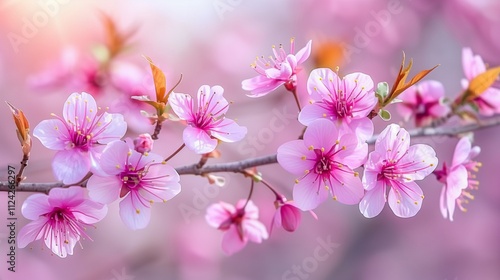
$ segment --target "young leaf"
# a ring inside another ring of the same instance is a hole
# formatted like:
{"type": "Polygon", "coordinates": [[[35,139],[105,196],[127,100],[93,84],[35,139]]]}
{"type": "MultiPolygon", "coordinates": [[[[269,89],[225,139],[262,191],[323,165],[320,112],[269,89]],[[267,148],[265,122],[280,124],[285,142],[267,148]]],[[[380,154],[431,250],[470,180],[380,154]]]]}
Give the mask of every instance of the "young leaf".
{"type": "Polygon", "coordinates": [[[471,100],[478,97],[492,85],[500,74],[500,66],[497,67],[488,69],[488,70],[480,74],[470,81],[467,91],[467,97],[466,95],[467,100],[471,100]]]}
{"type": "Polygon", "coordinates": [[[390,112],[382,109],[379,112],[379,116],[385,121],[389,121],[391,119],[391,115],[390,112]]]}
{"type": "Polygon", "coordinates": [[[161,102],[166,103],[167,101],[165,96],[166,88],[166,79],[164,74],[157,66],[153,64],[152,59],[146,56],[142,56],[150,63],[151,71],[152,69],[153,78],[155,86],[157,102],[161,102]]]}

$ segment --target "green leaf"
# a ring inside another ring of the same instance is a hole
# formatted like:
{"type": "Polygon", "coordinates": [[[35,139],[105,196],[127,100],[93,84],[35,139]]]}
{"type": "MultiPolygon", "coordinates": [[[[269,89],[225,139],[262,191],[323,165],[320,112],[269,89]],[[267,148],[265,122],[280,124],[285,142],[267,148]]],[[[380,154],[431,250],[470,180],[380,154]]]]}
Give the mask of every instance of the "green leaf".
{"type": "Polygon", "coordinates": [[[382,108],[379,112],[379,116],[385,121],[389,121],[391,119],[391,115],[390,112],[383,109],[382,108]]]}
{"type": "Polygon", "coordinates": [[[382,82],[378,83],[376,91],[375,90],[376,95],[382,97],[382,99],[385,99],[387,96],[389,92],[389,87],[387,82],[382,82]]]}

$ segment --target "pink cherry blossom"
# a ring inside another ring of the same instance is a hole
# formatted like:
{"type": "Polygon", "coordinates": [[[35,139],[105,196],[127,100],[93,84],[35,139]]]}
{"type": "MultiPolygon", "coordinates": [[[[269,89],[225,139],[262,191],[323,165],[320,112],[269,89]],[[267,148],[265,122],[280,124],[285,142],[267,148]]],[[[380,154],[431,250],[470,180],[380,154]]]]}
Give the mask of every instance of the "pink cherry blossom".
{"type": "Polygon", "coordinates": [[[180,178],[175,169],[165,163],[162,157],[156,154],[148,153],[143,154],[131,149],[128,144],[122,141],[115,141],[108,144],[101,156],[100,163],[102,170],[109,176],[103,176],[93,175],[89,180],[87,184],[90,198],[95,201],[105,204],[111,203],[119,198],[123,198],[120,202],[120,216],[125,225],[134,230],[145,228],[149,223],[151,212],[151,205],[155,202],[165,202],[178,194],[181,189],[179,182],[180,178]]]}
{"type": "Polygon", "coordinates": [[[187,147],[198,154],[203,154],[211,152],[216,148],[219,140],[225,142],[234,142],[239,141],[244,138],[247,132],[246,127],[239,126],[236,122],[225,117],[225,113],[227,112],[229,105],[228,101],[223,97],[223,88],[219,86],[209,87],[208,85],[204,85],[199,88],[197,99],[197,107],[195,108],[192,97],[188,95],[179,93],[171,93],[168,101],[172,108],[179,118],[186,121],[188,126],[183,133],[183,140],[187,147]]]}
{"type": "Polygon", "coordinates": [[[272,91],[283,85],[289,90],[291,91],[295,90],[297,77],[296,75],[301,69],[301,65],[310,55],[312,41],[309,41],[305,47],[300,50],[294,55],[294,39],[291,40],[290,54],[285,53],[286,52],[281,45],[278,50],[273,46],[274,59],[271,55],[268,60],[262,56],[259,58],[251,65],[259,75],[253,78],[244,80],[242,83],[243,90],[250,91],[249,97],[260,97],[266,95],[272,91]]]}
{"type": "Polygon", "coordinates": [[[102,114],[97,113],[102,109],[97,106],[93,96],[84,92],[71,94],[64,104],[63,111],[63,118],[53,114],[57,119],[44,120],[37,125],[34,130],[33,135],[39,139],[46,148],[59,151],[55,154],[52,164],[53,171],[57,179],[62,180],[64,184],[78,183],[90,171],[99,173],[98,160],[100,153],[106,144],[112,141],[120,139],[125,133],[127,129],[127,125],[121,114],[110,114],[106,112],[102,114]]]}
{"type": "Polygon", "coordinates": [[[417,144],[410,147],[410,134],[404,129],[395,124],[391,124],[383,130],[377,139],[375,145],[375,151],[371,152],[365,165],[363,183],[366,193],[359,205],[360,210],[363,215],[368,218],[377,216],[382,210],[387,199],[390,207],[397,217],[412,217],[419,211],[424,197],[421,189],[414,181],[421,180],[434,171],[438,162],[435,152],[432,147],[424,144],[417,144]],[[386,189],[390,187],[388,200],[386,196],[386,189]]]}
{"type": "Polygon", "coordinates": [[[259,213],[257,206],[253,202],[242,199],[237,202],[236,207],[225,202],[219,202],[208,207],[205,218],[208,224],[213,227],[221,230],[225,232],[222,242],[222,249],[226,254],[231,255],[243,249],[249,241],[257,243],[261,243],[263,239],[268,239],[268,234],[266,228],[258,219],[259,213]]]}
{"type": "Polygon", "coordinates": [[[373,123],[367,117],[377,103],[377,98],[375,95],[373,82],[370,76],[362,73],[353,73],[341,78],[333,71],[327,68],[320,68],[312,71],[309,77],[307,84],[308,92],[315,101],[311,104],[306,105],[301,111],[299,115],[299,121],[306,126],[318,119],[327,119],[351,130],[356,132],[362,141],[366,140],[373,135],[373,123]]]}
{"type": "Polygon", "coordinates": [[[417,127],[429,125],[434,120],[445,116],[450,112],[450,108],[442,103],[445,96],[444,88],[440,81],[429,80],[422,82],[417,85],[412,86],[403,92],[398,98],[402,100],[402,102],[397,104],[397,108],[399,112],[407,121],[410,117],[415,116],[415,123],[417,127]]]}
{"type": "Polygon", "coordinates": [[[154,141],[153,140],[150,134],[146,133],[147,134],[142,134],[133,140],[135,152],[136,151],[143,154],[151,151],[152,150],[154,141]]]}
{"type": "Polygon", "coordinates": [[[475,197],[468,191],[478,189],[479,182],[475,180],[475,176],[472,172],[477,172],[482,163],[471,160],[480,153],[480,147],[476,146],[471,149],[471,143],[468,137],[462,137],[457,144],[454,154],[451,166],[448,168],[444,162],[443,165],[443,169],[439,171],[435,171],[438,180],[444,184],[441,194],[440,201],[440,207],[443,217],[453,221],[453,216],[456,204],[464,213],[466,210],[463,206],[464,203],[468,203],[468,199],[472,199],[475,197]]]}
{"type": "Polygon", "coordinates": [[[339,130],[331,121],[320,119],[310,124],[304,134],[304,140],[296,140],[285,143],[278,148],[277,159],[280,165],[289,172],[300,176],[295,182],[293,193],[294,203],[303,211],[314,209],[326,199],[330,193],[333,199],[345,204],[357,204],[364,195],[363,187],[358,173],[352,170],[362,165],[366,160],[368,148],[366,143],[358,144],[358,139],[355,134],[349,131],[339,130]]]}
{"type": "MultiPolygon", "coordinates": [[[[464,48],[462,52],[462,58],[463,68],[466,78],[467,79],[462,79],[462,85],[465,90],[468,86],[470,81],[477,76],[482,73],[486,71],[486,66],[482,59],[480,55],[473,55],[471,48],[464,48]]],[[[494,87],[490,87],[476,98],[472,102],[478,107],[480,115],[490,116],[496,113],[500,113],[500,89],[494,87]]]]}
{"type": "Polygon", "coordinates": [[[85,232],[87,226],[93,226],[92,224],[100,221],[107,215],[107,206],[90,200],[84,197],[84,192],[82,188],[74,186],[67,188],[52,188],[48,195],[42,194],[36,194],[32,195],[25,200],[22,207],[22,213],[24,217],[32,221],[25,226],[19,231],[18,240],[18,246],[23,249],[31,242],[39,239],[43,239],[47,247],[57,256],[64,258],[68,255],[73,255],[73,249],[76,243],[80,241],[81,236],[86,238],[92,240],[85,232]]]}

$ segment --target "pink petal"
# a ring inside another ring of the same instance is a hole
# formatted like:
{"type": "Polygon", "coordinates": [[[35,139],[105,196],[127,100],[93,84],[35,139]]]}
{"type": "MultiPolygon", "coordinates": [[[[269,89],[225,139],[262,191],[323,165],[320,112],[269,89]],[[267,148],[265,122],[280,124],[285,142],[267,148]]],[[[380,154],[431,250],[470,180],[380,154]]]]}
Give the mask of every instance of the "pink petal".
{"type": "MultiPolygon", "coordinates": [[[[413,85],[401,93],[397,98],[403,101],[402,103],[405,104],[410,105],[410,107],[414,107],[418,105],[417,98],[417,86],[415,85],[413,85]]],[[[409,107],[405,106],[403,107],[407,107],[408,108],[409,107]]],[[[401,104],[400,102],[398,105],[401,104]]]]}
{"type": "Polygon", "coordinates": [[[309,174],[299,181],[299,183],[294,185],[293,190],[293,195],[294,201],[298,208],[304,211],[315,209],[320,204],[326,200],[328,196],[328,192],[325,188],[324,184],[321,182],[314,181],[315,177],[314,174],[309,174]]]}
{"type": "Polygon", "coordinates": [[[41,216],[52,211],[53,207],[49,204],[48,200],[48,196],[44,194],[33,194],[26,199],[23,203],[21,210],[24,217],[30,220],[37,220],[41,216]]]}
{"type": "Polygon", "coordinates": [[[167,102],[171,105],[172,109],[179,118],[185,120],[189,122],[193,122],[194,120],[194,106],[193,102],[192,97],[186,94],[178,93],[174,93],[172,92],[169,97],[167,102]]]}
{"type": "Polygon", "coordinates": [[[306,61],[310,55],[311,51],[311,48],[312,40],[309,40],[305,47],[298,51],[295,55],[296,61],[297,59],[297,64],[299,65],[306,61]]]}
{"type": "Polygon", "coordinates": [[[211,128],[211,132],[212,136],[222,141],[227,142],[236,142],[241,140],[245,137],[247,132],[247,128],[239,125],[234,121],[230,119],[224,118],[218,125],[211,128]]]}
{"type": "Polygon", "coordinates": [[[463,189],[466,189],[468,185],[468,172],[465,166],[459,165],[452,168],[446,179],[447,189],[447,196],[451,198],[452,200],[456,200],[461,194],[463,189]]]}
{"type": "Polygon", "coordinates": [[[124,136],[127,130],[127,124],[124,120],[123,115],[119,114],[110,114],[106,112],[102,115],[101,119],[102,125],[100,126],[96,126],[93,132],[95,135],[94,140],[101,144],[106,144],[116,140],[120,140],[120,138],[124,136]]]}
{"type": "Polygon", "coordinates": [[[216,86],[210,87],[208,85],[204,85],[199,88],[197,96],[198,104],[198,108],[206,108],[207,112],[214,115],[214,117],[220,116],[226,113],[228,109],[228,102],[223,96],[224,89],[220,86],[216,86]]]}
{"type": "Polygon", "coordinates": [[[341,138],[340,136],[339,145],[342,149],[339,150],[335,156],[335,159],[343,164],[348,166],[352,169],[359,167],[366,162],[368,151],[368,146],[366,143],[358,144],[358,139],[356,134],[344,134],[341,138]]]}
{"type": "Polygon", "coordinates": [[[396,216],[400,217],[405,218],[411,217],[417,214],[421,207],[423,198],[422,199],[423,193],[419,186],[415,182],[411,182],[399,183],[395,181],[390,181],[393,185],[389,192],[388,202],[390,207],[396,216]],[[394,186],[395,183],[397,186],[398,192],[396,192],[396,188],[394,186]]]}
{"type": "Polygon", "coordinates": [[[462,164],[468,159],[470,151],[471,151],[471,143],[468,137],[462,137],[457,144],[455,148],[455,149],[452,162],[452,167],[462,164]]]}
{"type": "Polygon", "coordinates": [[[277,80],[268,78],[267,76],[260,75],[253,78],[242,81],[242,89],[247,91],[251,91],[251,93],[246,95],[249,97],[255,98],[263,96],[275,90],[286,82],[286,81],[277,80]]]}
{"type": "Polygon", "coordinates": [[[281,65],[281,69],[271,68],[266,69],[265,72],[268,78],[278,80],[284,81],[288,81],[292,75],[293,73],[291,66],[288,62],[282,62],[281,65]]]}
{"type": "Polygon", "coordinates": [[[311,71],[307,84],[308,91],[310,95],[314,92],[320,94],[324,98],[329,98],[328,95],[336,93],[337,90],[341,81],[335,72],[328,68],[319,68],[311,71]]]}
{"type": "Polygon", "coordinates": [[[208,224],[213,227],[218,229],[220,225],[230,218],[232,214],[236,212],[236,210],[233,205],[222,201],[218,203],[216,203],[211,205],[207,208],[205,218],[208,224]]]}
{"type": "Polygon", "coordinates": [[[76,219],[84,223],[88,224],[92,224],[101,221],[106,215],[108,211],[108,206],[93,201],[86,198],[82,203],[77,206],[72,208],[72,211],[76,219]]]}
{"type": "Polygon", "coordinates": [[[49,149],[56,150],[63,150],[65,149],[70,138],[70,134],[66,126],[63,122],[58,119],[51,119],[49,120],[44,120],[41,122],[34,128],[33,135],[34,136],[39,139],[44,146],[49,149]]]}
{"type": "Polygon", "coordinates": [[[366,141],[373,136],[374,126],[373,127],[373,122],[367,117],[362,117],[364,118],[352,119],[348,120],[348,121],[344,119],[341,124],[342,124],[341,127],[344,131],[349,132],[355,133],[360,143],[362,143],[366,141]]]}
{"type": "Polygon", "coordinates": [[[449,106],[439,103],[437,103],[437,104],[429,108],[429,114],[434,118],[438,118],[446,116],[451,110],[449,106]]]}
{"type": "Polygon", "coordinates": [[[141,195],[146,199],[150,201],[161,202],[167,201],[171,199],[181,192],[181,186],[179,183],[180,178],[174,168],[168,165],[164,165],[150,165],[148,174],[144,178],[144,180],[151,180],[151,184],[143,184],[143,187],[140,191],[141,195]]]}
{"type": "Polygon", "coordinates": [[[308,150],[304,144],[304,140],[294,140],[283,144],[278,148],[277,155],[277,159],[279,164],[286,170],[291,173],[298,175],[303,175],[305,170],[310,170],[314,168],[315,160],[316,157],[313,151],[308,150]],[[307,160],[302,160],[302,156],[306,156],[307,160]]]}
{"type": "Polygon", "coordinates": [[[86,154],[78,149],[72,149],[70,150],[63,150],[56,153],[53,159],[52,163],[52,167],[55,177],[60,181],[62,180],[64,184],[71,184],[76,183],[83,179],[85,175],[89,172],[91,163],[90,160],[86,154]]]}
{"type": "Polygon", "coordinates": [[[355,104],[353,110],[352,109],[353,118],[362,118],[367,116],[378,102],[378,100],[374,92],[374,85],[373,81],[370,76],[359,72],[346,75],[342,81],[344,85],[344,87],[340,89],[347,91],[345,93],[348,99],[355,100],[355,104]]]}
{"type": "Polygon", "coordinates": [[[66,207],[73,207],[79,205],[85,200],[83,188],[77,186],[73,186],[68,188],[54,188],[50,190],[48,198],[48,203],[53,207],[65,208],[66,207]]]}
{"type": "Polygon", "coordinates": [[[198,154],[203,154],[208,153],[214,150],[218,143],[217,139],[211,138],[204,130],[194,127],[187,126],[184,130],[183,134],[183,138],[184,142],[188,148],[198,154]]]}
{"type": "Polygon", "coordinates": [[[254,204],[252,200],[249,200],[247,204],[246,202],[246,199],[241,199],[237,202],[236,207],[237,209],[241,209],[246,203],[245,212],[245,218],[248,219],[258,219],[259,215],[259,211],[258,207],[254,204]]]}
{"type": "MultiPolygon", "coordinates": [[[[365,165],[365,167],[362,182],[365,190],[370,191],[375,187],[378,185],[378,175],[380,172],[381,171],[371,169],[367,169],[365,165]]],[[[370,156],[374,155],[374,153],[371,153],[370,156]]]]}
{"type": "Polygon", "coordinates": [[[404,103],[397,103],[396,106],[397,112],[403,117],[405,121],[407,121],[413,116],[414,112],[414,108],[409,106],[406,102],[404,103]]]}
{"type": "MultiPolygon", "coordinates": [[[[398,164],[400,171],[404,173],[404,177],[408,178],[412,180],[421,180],[433,172],[437,166],[438,162],[434,149],[428,145],[424,144],[417,144],[411,146],[408,150],[407,154],[402,157],[398,164]]],[[[409,142],[409,140],[404,140],[409,142]]]]}
{"type": "Polygon", "coordinates": [[[102,153],[100,157],[100,167],[102,171],[109,175],[116,175],[120,173],[126,169],[128,154],[130,150],[128,145],[122,141],[115,141],[108,144],[105,149],[102,153]]]}
{"type": "Polygon", "coordinates": [[[228,255],[231,255],[241,250],[246,246],[247,242],[247,238],[245,238],[242,241],[237,230],[236,226],[232,225],[225,233],[222,240],[222,248],[224,252],[228,255]]]}
{"type": "Polygon", "coordinates": [[[263,239],[267,239],[268,237],[268,233],[266,227],[260,221],[251,219],[245,219],[242,223],[242,227],[244,228],[244,232],[248,239],[248,240],[252,241],[256,243],[261,243],[263,239]]]}
{"type": "Polygon", "coordinates": [[[146,227],[149,223],[151,214],[151,210],[149,206],[150,202],[145,200],[136,193],[138,192],[131,191],[119,204],[120,209],[119,212],[122,220],[126,226],[133,230],[142,229],[146,227]]]}
{"type": "Polygon", "coordinates": [[[467,79],[471,80],[478,75],[486,71],[486,67],[482,59],[479,55],[474,55],[471,49],[469,48],[464,48],[462,52],[462,61],[464,73],[467,79]]]}
{"type": "Polygon", "coordinates": [[[337,115],[333,113],[333,109],[328,108],[326,104],[321,102],[322,103],[318,103],[308,104],[300,111],[298,118],[299,122],[304,125],[307,126],[316,120],[321,119],[328,119],[334,121],[337,119],[337,115]]]}
{"type": "Polygon", "coordinates": [[[496,113],[500,113],[500,90],[495,88],[488,88],[488,89],[484,91],[476,101],[482,101],[480,102],[476,102],[479,107],[479,110],[480,114],[488,116],[492,115],[496,113]]]}
{"type": "Polygon", "coordinates": [[[421,94],[422,102],[425,103],[431,103],[437,101],[443,97],[445,96],[444,86],[441,82],[433,80],[428,80],[423,82],[418,85],[418,89],[421,94]]]}
{"type": "Polygon", "coordinates": [[[304,134],[304,143],[306,147],[312,146],[316,149],[320,149],[323,148],[327,151],[331,149],[335,142],[339,137],[339,133],[337,127],[331,121],[323,119],[319,119],[310,124],[304,134]]]}
{"type": "Polygon", "coordinates": [[[397,160],[401,158],[405,154],[408,149],[410,145],[410,137],[407,131],[403,128],[396,124],[391,124],[385,128],[378,137],[375,144],[375,149],[379,154],[383,155],[384,159],[393,160],[397,160]]]}
{"type": "Polygon", "coordinates": [[[352,170],[345,166],[342,169],[342,171],[337,169],[333,172],[334,179],[331,183],[332,194],[336,197],[339,202],[350,205],[359,203],[364,195],[364,189],[359,176],[354,176],[352,170]]]}
{"type": "Polygon", "coordinates": [[[41,238],[42,234],[41,230],[44,225],[48,222],[49,218],[45,216],[42,216],[37,219],[27,224],[19,231],[18,236],[17,244],[19,248],[23,248],[27,246],[31,242],[41,238]]]}
{"type": "Polygon", "coordinates": [[[300,224],[301,223],[302,215],[300,210],[294,206],[293,206],[289,204],[286,204],[276,211],[281,213],[282,225],[284,229],[290,232],[292,232],[296,230],[300,224]]]}
{"type": "Polygon", "coordinates": [[[366,192],[359,205],[359,208],[362,214],[367,218],[372,218],[380,214],[386,202],[386,191],[384,182],[384,180],[377,181],[376,186],[370,190],[366,192]]]}
{"type": "Polygon", "coordinates": [[[119,198],[122,185],[122,181],[116,176],[112,176],[104,177],[93,175],[87,183],[87,188],[89,192],[89,197],[93,200],[100,203],[104,204],[108,204],[114,201],[119,198]]]}
{"type": "Polygon", "coordinates": [[[76,93],[71,94],[66,101],[63,108],[63,116],[66,121],[70,121],[73,123],[82,123],[86,121],[86,117],[92,119],[96,116],[98,109],[94,98],[89,93],[82,92],[82,94],[76,93]]]}
{"type": "Polygon", "coordinates": [[[448,218],[451,221],[453,221],[453,216],[455,208],[455,199],[451,198],[448,194],[447,185],[444,185],[441,192],[440,201],[440,208],[442,216],[446,219],[448,218]]]}

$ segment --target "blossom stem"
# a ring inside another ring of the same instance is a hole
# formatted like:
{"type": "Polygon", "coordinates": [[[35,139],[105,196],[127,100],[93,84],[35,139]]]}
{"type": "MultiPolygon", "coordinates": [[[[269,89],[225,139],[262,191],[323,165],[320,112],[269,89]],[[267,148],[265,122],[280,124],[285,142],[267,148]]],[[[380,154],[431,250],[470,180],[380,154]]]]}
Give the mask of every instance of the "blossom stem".
{"type": "MultiPolygon", "coordinates": [[[[179,175],[184,175],[190,174],[193,175],[201,175],[209,173],[225,172],[243,173],[247,169],[253,167],[277,163],[277,155],[275,154],[238,161],[209,165],[207,165],[201,168],[198,168],[198,163],[175,168],[179,175]]],[[[479,130],[494,126],[500,126],[500,117],[496,116],[479,122],[461,126],[449,127],[423,127],[408,131],[408,132],[412,138],[419,137],[444,136],[453,136],[468,132],[479,130]]],[[[16,190],[20,192],[37,192],[48,193],[50,189],[58,187],[65,187],[65,185],[60,182],[54,182],[50,183],[20,183],[18,188],[16,190]]],[[[9,191],[9,183],[6,181],[0,181],[0,191],[9,191]]],[[[369,144],[374,144],[378,136],[379,135],[375,135],[366,142],[369,144]]]]}
{"type": "Polygon", "coordinates": [[[176,151],[163,161],[167,162],[182,150],[185,146],[184,142],[176,151]]]}
{"type": "Polygon", "coordinates": [[[20,163],[21,165],[18,174],[16,175],[15,182],[15,186],[16,190],[18,188],[20,184],[23,179],[23,173],[25,168],[26,168],[29,158],[29,152],[28,154],[24,154],[23,157],[22,161],[20,163]]]}
{"type": "Polygon", "coordinates": [[[301,107],[300,104],[296,90],[296,87],[294,87],[291,91],[293,95],[297,105],[299,112],[301,111],[301,107]]]}
{"type": "Polygon", "coordinates": [[[273,187],[268,182],[263,179],[260,182],[262,183],[270,189],[275,195],[277,199],[282,199],[283,196],[273,187]]]}
{"type": "Polygon", "coordinates": [[[253,193],[254,188],[254,184],[255,182],[253,178],[251,178],[251,182],[250,191],[247,199],[244,205],[241,209],[243,212],[246,207],[249,201],[250,200],[253,193]]]}
{"type": "Polygon", "coordinates": [[[155,129],[153,135],[152,133],[151,138],[154,140],[158,140],[159,138],[159,136],[158,136],[161,130],[162,126],[162,122],[158,120],[157,119],[155,129]]]}

